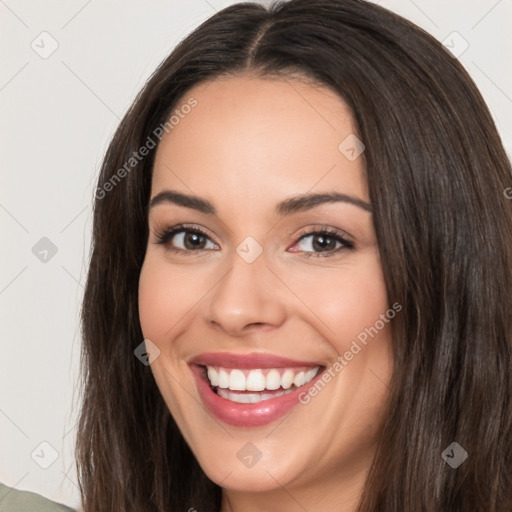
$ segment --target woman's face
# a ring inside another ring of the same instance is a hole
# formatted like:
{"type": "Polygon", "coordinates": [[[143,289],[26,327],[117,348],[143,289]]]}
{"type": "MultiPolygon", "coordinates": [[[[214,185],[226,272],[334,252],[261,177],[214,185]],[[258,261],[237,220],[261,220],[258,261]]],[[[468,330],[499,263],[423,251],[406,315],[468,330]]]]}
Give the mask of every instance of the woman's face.
{"type": "Polygon", "coordinates": [[[194,97],[195,107],[182,109],[157,149],[148,218],[150,233],[139,285],[139,310],[143,334],[161,351],[151,366],[157,384],[179,428],[206,474],[235,498],[247,492],[263,492],[288,501],[296,497],[306,508],[328,495],[328,490],[345,484],[345,492],[356,496],[373,456],[392,369],[390,320],[396,312],[388,303],[364,173],[364,163],[352,115],[344,102],[328,89],[310,86],[292,79],[266,80],[240,76],[200,84],[183,97],[181,106],[194,97]]]}

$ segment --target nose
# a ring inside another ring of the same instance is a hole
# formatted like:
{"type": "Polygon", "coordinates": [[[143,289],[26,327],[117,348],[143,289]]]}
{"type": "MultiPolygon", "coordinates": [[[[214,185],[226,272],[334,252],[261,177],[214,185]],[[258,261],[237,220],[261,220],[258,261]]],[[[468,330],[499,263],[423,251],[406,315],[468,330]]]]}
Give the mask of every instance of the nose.
{"type": "Polygon", "coordinates": [[[271,271],[267,268],[265,259],[261,256],[252,263],[248,263],[236,254],[233,255],[231,268],[224,275],[208,296],[205,311],[205,321],[211,326],[221,330],[226,334],[233,336],[240,336],[258,329],[265,330],[279,326],[285,321],[286,309],[282,294],[279,290],[279,281],[271,271]]]}

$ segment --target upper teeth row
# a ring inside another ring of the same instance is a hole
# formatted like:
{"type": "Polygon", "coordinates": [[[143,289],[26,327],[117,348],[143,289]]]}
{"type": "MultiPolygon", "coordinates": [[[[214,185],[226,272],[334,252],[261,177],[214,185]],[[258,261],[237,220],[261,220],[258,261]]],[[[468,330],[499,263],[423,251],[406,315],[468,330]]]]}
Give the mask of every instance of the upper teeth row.
{"type": "Polygon", "coordinates": [[[297,387],[301,386],[312,380],[319,370],[319,366],[307,370],[286,368],[287,369],[274,369],[266,370],[258,369],[250,370],[230,369],[207,366],[207,374],[211,384],[213,387],[228,388],[234,391],[251,391],[276,390],[280,388],[289,389],[293,384],[297,387]]]}

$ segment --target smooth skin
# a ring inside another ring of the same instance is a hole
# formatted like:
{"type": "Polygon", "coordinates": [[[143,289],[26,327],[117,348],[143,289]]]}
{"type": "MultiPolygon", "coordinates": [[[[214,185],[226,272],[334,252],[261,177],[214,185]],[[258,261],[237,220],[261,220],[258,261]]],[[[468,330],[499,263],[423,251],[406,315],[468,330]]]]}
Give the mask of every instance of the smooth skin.
{"type": "Polygon", "coordinates": [[[198,105],[164,136],[157,150],[152,181],[151,199],[167,189],[209,200],[216,209],[215,215],[165,201],[150,208],[148,219],[150,233],[139,285],[139,310],[143,334],[162,351],[151,366],[155,380],[180,430],[208,477],[223,488],[222,512],[354,511],[374,454],[392,371],[391,324],[387,323],[349,363],[306,405],[299,404],[289,415],[260,428],[232,427],[217,420],[204,408],[187,360],[205,352],[264,353],[320,363],[329,368],[365,328],[373,326],[389,308],[371,211],[347,202],[330,202],[282,216],[276,215],[276,205],[287,198],[308,194],[339,192],[369,203],[363,155],[351,162],[337,147],[347,136],[357,133],[352,114],[344,102],[332,90],[291,78],[256,78],[247,74],[201,83],[184,95],[183,104],[192,96],[198,105]],[[205,230],[207,237],[182,231],[162,245],[158,243],[157,233],[182,223],[205,230]],[[250,264],[235,249],[250,235],[264,251],[250,264]],[[250,441],[261,453],[261,459],[252,467],[246,467],[236,455],[250,441]],[[311,234],[326,227],[350,241],[353,248],[333,239],[311,234]]]}

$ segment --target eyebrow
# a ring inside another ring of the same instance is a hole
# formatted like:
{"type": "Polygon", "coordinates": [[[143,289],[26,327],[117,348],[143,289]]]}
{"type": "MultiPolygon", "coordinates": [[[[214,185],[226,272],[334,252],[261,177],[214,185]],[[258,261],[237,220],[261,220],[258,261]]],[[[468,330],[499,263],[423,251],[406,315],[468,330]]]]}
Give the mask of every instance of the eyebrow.
{"type": "MultiPolygon", "coordinates": [[[[366,211],[372,212],[372,205],[356,197],[341,193],[334,192],[330,193],[321,193],[307,194],[286,199],[276,205],[276,214],[279,216],[286,216],[291,214],[308,210],[327,203],[344,202],[358,207],[366,211]]],[[[150,202],[150,209],[160,204],[169,203],[193,209],[202,213],[215,215],[217,212],[213,204],[209,201],[200,197],[169,190],[164,190],[152,198],[150,202]]]]}

